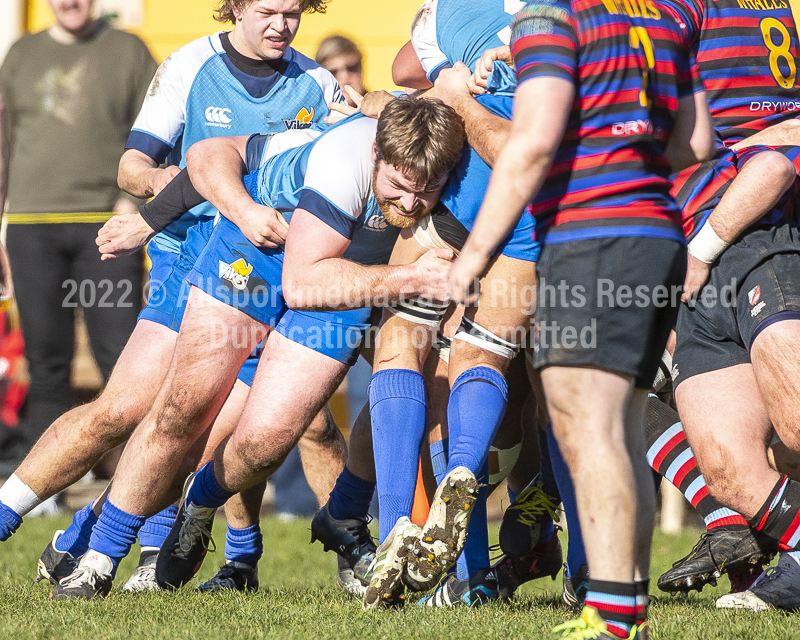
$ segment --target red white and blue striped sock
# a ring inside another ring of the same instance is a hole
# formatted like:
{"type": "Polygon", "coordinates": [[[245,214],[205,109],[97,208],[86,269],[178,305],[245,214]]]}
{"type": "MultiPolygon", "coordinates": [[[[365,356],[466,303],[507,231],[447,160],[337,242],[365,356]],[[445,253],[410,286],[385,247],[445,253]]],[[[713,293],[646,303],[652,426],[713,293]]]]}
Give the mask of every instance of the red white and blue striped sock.
{"type": "Polygon", "coordinates": [[[647,613],[650,601],[649,594],[649,578],[647,579],[643,579],[635,580],[636,600],[636,604],[635,623],[638,625],[644,623],[647,618],[647,613]]]}
{"type": "Polygon", "coordinates": [[[647,403],[645,426],[648,450],[646,459],[652,468],[679,489],[703,518],[707,529],[722,527],[733,529],[742,529],[747,527],[747,521],[738,513],[725,507],[710,495],[704,478],[698,466],[677,413],[652,394],[647,403]]]}
{"type": "Polygon", "coordinates": [[[636,623],[636,611],[637,607],[636,588],[633,582],[629,583],[621,583],[597,580],[590,578],[588,590],[585,601],[585,605],[596,609],[605,622],[608,632],[621,638],[628,638],[632,628],[636,623]]]}
{"type": "Polygon", "coordinates": [[[800,483],[789,479],[788,476],[783,475],[776,484],[761,509],[749,522],[752,527],[779,541],[779,549],[786,551],[800,549],[800,483]]]}

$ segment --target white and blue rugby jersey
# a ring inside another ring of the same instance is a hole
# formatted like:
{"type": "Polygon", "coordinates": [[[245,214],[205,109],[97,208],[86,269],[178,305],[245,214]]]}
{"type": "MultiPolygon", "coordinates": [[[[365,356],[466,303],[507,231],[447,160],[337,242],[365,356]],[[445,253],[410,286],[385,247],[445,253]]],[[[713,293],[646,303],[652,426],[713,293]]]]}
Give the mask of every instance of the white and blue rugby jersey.
{"type": "Polygon", "coordinates": [[[248,143],[248,162],[252,171],[245,178],[245,184],[256,202],[275,208],[289,221],[295,209],[301,208],[315,215],[351,242],[343,257],[365,265],[387,264],[400,230],[387,222],[374,197],[372,189],[373,168],[372,149],[377,129],[377,120],[355,114],[331,127],[314,141],[276,154],[271,149],[276,149],[283,137],[290,138],[292,134],[281,134],[272,137],[254,136],[248,143]],[[256,157],[258,168],[253,165],[256,157]]]}
{"type": "MultiPolygon", "coordinates": [[[[477,62],[486,50],[509,44],[511,35],[510,25],[514,15],[526,5],[523,0],[427,0],[415,17],[411,31],[411,42],[429,80],[433,83],[442,69],[451,67],[457,62],[465,63],[473,72],[477,62]]],[[[516,82],[513,72],[502,62],[495,65],[489,87],[491,92],[513,92],[516,82]]]]}
{"type": "MultiPolygon", "coordinates": [[[[177,50],[162,63],[153,80],[142,108],[133,126],[126,148],[137,149],[161,164],[169,155],[169,162],[185,168],[185,151],[197,141],[211,137],[273,133],[322,125],[330,102],[343,102],[343,96],[333,76],[314,62],[291,48],[287,49],[277,72],[267,77],[250,76],[236,67],[225,52],[220,39],[221,32],[194,41],[177,50]]],[[[158,235],[154,240],[161,249],[177,252],[188,228],[200,220],[209,219],[216,213],[213,206],[207,203],[193,209],[158,235]]]]}

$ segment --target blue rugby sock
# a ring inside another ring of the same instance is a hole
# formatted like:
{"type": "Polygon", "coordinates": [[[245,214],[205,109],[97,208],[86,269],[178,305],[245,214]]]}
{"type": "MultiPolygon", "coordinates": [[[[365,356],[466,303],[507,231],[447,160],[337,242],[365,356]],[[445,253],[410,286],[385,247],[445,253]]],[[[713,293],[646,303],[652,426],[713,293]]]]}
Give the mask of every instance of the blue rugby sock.
{"type": "Polygon", "coordinates": [[[70,553],[73,557],[78,557],[84,554],[88,550],[92,529],[99,519],[92,510],[93,503],[90,503],[83,508],[75,513],[73,517],[72,522],[63,534],[56,540],[55,547],[57,551],[70,553]]]}
{"type": "Polygon", "coordinates": [[[477,476],[487,458],[489,449],[506,410],[507,402],[507,386],[504,377],[493,369],[481,366],[468,369],[458,376],[452,387],[448,405],[448,425],[450,445],[448,472],[460,466],[465,467],[477,476]]]}
{"type": "Polygon", "coordinates": [[[487,513],[488,479],[488,464],[485,464],[477,478],[480,484],[478,495],[472,509],[463,551],[457,560],[457,579],[462,580],[467,580],[478,570],[490,567],[487,513]]]}
{"type": "Polygon", "coordinates": [[[447,472],[447,464],[448,454],[449,438],[445,438],[429,445],[430,456],[432,464],[433,472],[437,485],[440,484],[447,472]]]}
{"type": "Polygon", "coordinates": [[[230,492],[222,488],[219,484],[215,476],[214,469],[214,461],[212,460],[199,470],[187,495],[187,501],[196,505],[211,508],[218,508],[224,505],[227,500],[234,495],[234,492],[230,492]]]}
{"type": "Polygon", "coordinates": [[[551,458],[549,442],[549,434],[552,430],[551,426],[548,422],[547,429],[536,428],[537,432],[540,456],[540,469],[539,478],[543,485],[544,490],[551,496],[556,498],[560,501],[559,489],[554,472],[551,458]]]}
{"type": "Polygon", "coordinates": [[[575,575],[581,565],[588,564],[579,521],[574,486],[567,466],[564,460],[552,431],[552,426],[548,423],[548,442],[553,471],[557,482],[566,517],[568,529],[568,537],[567,568],[569,577],[575,575]]]}
{"type": "Polygon", "coordinates": [[[5,541],[18,529],[22,522],[22,518],[13,510],[0,502],[0,541],[5,541]]]}
{"type": "Polygon", "coordinates": [[[243,563],[256,567],[263,553],[263,541],[260,526],[257,524],[241,529],[237,529],[228,527],[226,535],[225,556],[226,561],[243,563]]]}
{"type": "Polygon", "coordinates": [[[143,547],[155,547],[160,548],[171,530],[176,518],[178,510],[178,506],[172,505],[155,515],[148,518],[139,532],[139,544],[143,547]]]}
{"type": "Polygon", "coordinates": [[[89,548],[109,557],[113,564],[113,574],[115,574],[119,563],[129,552],[137,537],[139,531],[144,524],[147,517],[128,513],[116,507],[108,498],[103,507],[102,513],[92,531],[89,548]]]}
{"type": "Polygon", "coordinates": [[[376,483],[371,481],[361,479],[353,473],[345,466],[337,480],[333,490],[330,495],[329,510],[332,517],[337,520],[356,518],[366,518],[375,489],[376,483]]]}
{"type": "Polygon", "coordinates": [[[426,396],[423,376],[419,373],[403,369],[388,369],[373,374],[369,389],[372,426],[373,445],[380,513],[379,523],[380,541],[384,540],[400,517],[411,515],[418,471],[420,451],[426,423],[426,396]]]}

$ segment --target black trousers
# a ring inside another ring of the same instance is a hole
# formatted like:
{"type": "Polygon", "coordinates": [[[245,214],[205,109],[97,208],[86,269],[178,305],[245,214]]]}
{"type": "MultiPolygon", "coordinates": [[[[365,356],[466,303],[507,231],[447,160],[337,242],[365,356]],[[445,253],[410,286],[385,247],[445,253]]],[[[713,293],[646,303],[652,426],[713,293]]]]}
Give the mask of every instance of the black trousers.
{"type": "Polygon", "coordinates": [[[132,332],[142,305],[143,269],[141,253],[101,262],[95,239],[102,223],[65,223],[60,224],[12,224],[8,226],[7,242],[30,375],[30,387],[27,404],[27,414],[14,431],[13,444],[7,442],[0,454],[5,459],[23,456],[53,421],[73,405],[69,381],[74,348],[74,318],[77,307],[82,307],[93,354],[106,381],[132,332]]]}

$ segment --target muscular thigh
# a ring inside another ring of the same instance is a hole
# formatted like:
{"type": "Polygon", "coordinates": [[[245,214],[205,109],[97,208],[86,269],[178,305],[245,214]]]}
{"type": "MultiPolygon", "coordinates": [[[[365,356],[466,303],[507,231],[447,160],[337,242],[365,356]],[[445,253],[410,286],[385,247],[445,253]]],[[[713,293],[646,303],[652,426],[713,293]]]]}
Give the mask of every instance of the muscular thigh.
{"type": "Polygon", "coordinates": [[[772,436],[771,422],[756,381],[752,365],[741,364],[692,376],[681,381],[675,392],[677,406],[688,439],[700,468],[713,492],[721,497],[738,491],[738,487],[746,485],[748,477],[759,476],[768,469],[767,448],[772,436]]]}
{"type": "Polygon", "coordinates": [[[305,431],[339,386],[348,368],[345,364],[299,344],[276,332],[271,332],[266,342],[242,417],[233,435],[233,441],[245,439],[271,443],[274,447],[290,449],[305,431]]]}

